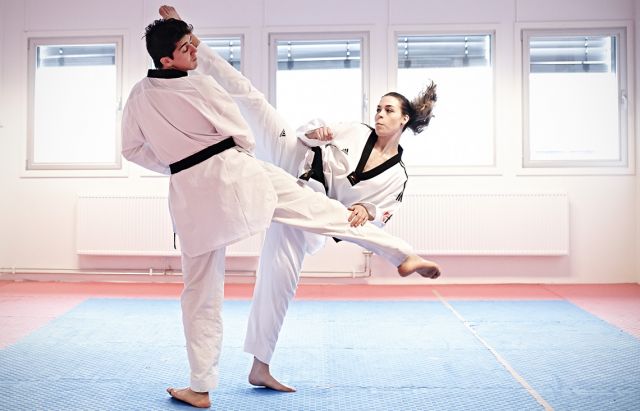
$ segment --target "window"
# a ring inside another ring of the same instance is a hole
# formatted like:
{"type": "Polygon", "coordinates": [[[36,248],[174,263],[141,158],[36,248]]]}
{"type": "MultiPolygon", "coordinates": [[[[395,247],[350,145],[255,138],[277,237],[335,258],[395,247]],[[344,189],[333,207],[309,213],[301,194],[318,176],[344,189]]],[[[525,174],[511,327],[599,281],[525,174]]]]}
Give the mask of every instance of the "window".
{"type": "Polygon", "coordinates": [[[217,53],[224,58],[235,68],[241,72],[241,50],[242,38],[237,36],[233,37],[203,37],[201,40],[217,53]]]}
{"type": "Polygon", "coordinates": [[[29,40],[29,133],[27,169],[120,169],[119,107],[121,103],[121,38],[109,38],[55,38],[29,40]]]}
{"type": "Polygon", "coordinates": [[[411,100],[431,80],[437,84],[438,100],[433,112],[434,116],[427,129],[418,135],[407,129],[402,138],[402,144],[405,149],[403,159],[408,166],[495,166],[494,129],[494,87],[492,61],[492,34],[466,35],[397,35],[397,90],[411,100]]]}
{"type": "Polygon", "coordinates": [[[626,125],[627,121],[624,29],[608,30],[597,29],[587,30],[524,30],[523,34],[524,162],[524,167],[590,167],[625,166],[627,162],[627,140],[626,125]]]}
{"type": "Polygon", "coordinates": [[[363,58],[362,54],[364,39],[364,35],[349,34],[328,36],[324,34],[322,38],[311,38],[307,36],[298,36],[272,35],[272,65],[275,69],[272,79],[276,84],[271,88],[273,101],[280,112],[293,128],[319,117],[331,122],[342,121],[363,121],[365,112],[363,58]]]}

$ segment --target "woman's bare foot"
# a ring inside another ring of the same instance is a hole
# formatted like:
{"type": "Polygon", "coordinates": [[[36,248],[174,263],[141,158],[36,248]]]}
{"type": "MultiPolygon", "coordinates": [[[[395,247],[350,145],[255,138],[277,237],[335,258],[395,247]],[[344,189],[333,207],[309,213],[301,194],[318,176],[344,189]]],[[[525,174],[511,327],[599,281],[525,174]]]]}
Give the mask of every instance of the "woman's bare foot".
{"type": "Polygon", "coordinates": [[[177,389],[171,387],[167,388],[167,392],[174,398],[198,408],[207,408],[211,407],[211,403],[208,392],[195,392],[189,388],[177,389]]]}
{"type": "Polygon", "coordinates": [[[432,279],[437,279],[440,275],[440,270],[438,265],[431,261],[422,258],[416,255],[411,255],[404,260],[403,263],[398,266],[398,272],[400,276],[405,277],[417,271],[421,276],[432,279]]]}
{"type": "Polygon", "coordinates": [[[248,378],[249,384],[256,386],[263,386],[270,389],[283,392],[296,392],[295,388],[284,385],[278,381],[270,374],[269,365],[262,362],[254,357],[254,361],[248,378]]]}

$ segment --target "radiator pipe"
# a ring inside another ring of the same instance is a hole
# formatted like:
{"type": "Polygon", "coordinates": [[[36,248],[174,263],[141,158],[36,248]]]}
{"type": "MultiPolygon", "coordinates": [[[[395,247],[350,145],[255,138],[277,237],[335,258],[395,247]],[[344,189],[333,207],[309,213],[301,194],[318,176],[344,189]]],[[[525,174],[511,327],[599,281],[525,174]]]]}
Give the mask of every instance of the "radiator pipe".
{"type": "MultiPolygon", "coordinates": [[[[2,267],[0,270],[0,277],[7,274],[11,275],[32,274],[30,275],[47,274],[55,275],[60,274],[97,275],[130,275],[164,277],[178,277],[182,276],[182,272],[169,269],[159,269],[149,268],[148,270],[140,269],[127,269],[119,270],[97,269],[53,269],[37,268],[15,267],[2,267]]],[[[309,275],[305,277],[316,277],[323,278],[322,274],[345,274],[344,277],[359,278],[371,277],[371,257],[372,253],[368,251],[364,251],[365,263],[362,271],[341,272],[331,271],[313,271],[312,273],[321,275],[309,275]],[[365,274],[360,276],[356,274],[365,274]]],[[[232,277],[255,277],[257,272],[250,270],[227,270],[226,275],[232,277]]]]}

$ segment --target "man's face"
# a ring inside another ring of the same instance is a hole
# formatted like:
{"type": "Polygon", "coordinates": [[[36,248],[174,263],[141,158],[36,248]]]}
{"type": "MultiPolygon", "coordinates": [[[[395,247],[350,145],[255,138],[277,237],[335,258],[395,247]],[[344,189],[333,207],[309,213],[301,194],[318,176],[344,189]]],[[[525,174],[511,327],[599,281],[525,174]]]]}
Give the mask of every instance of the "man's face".
{"type": "Polygon", "coordinates": [[[173,58],[167,58],[167,61],[163,62],[163,68],[171,68],[184,71],[194,70],[197,66],[197,48],[191,44],[191,35],[185,35],[176,43],[176,47],[173,52],[173,58]]]}

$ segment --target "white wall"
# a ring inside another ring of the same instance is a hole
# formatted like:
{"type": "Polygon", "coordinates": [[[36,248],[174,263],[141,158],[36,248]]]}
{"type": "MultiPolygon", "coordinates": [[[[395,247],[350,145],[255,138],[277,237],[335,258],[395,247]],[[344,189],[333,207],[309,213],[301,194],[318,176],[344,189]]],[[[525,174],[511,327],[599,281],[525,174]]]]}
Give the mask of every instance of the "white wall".
{"type": "MultiPolygon", "coordinates": [[[[388,30],[390,26],[490,25],[496,28],[496,91],[498,175],[489,176],[457,176],[435,175],[411,177],[410,192],[471,191],[481,185],[488,191],[561,191],[569,194],[571,212],[570,255],[565,257],[439,257],[446,274],[441,282],[550,282],[573,283],[640,282],[640,181],[635,175],[573,176],[548,176],[522,175],[519,169],[521,129],[519,121],[519,91],[517,71],[517,24],[526,22],[607,21],[635,20],[636,28],[640,20],[638,0],[491,0],[480,2],[469,0],[451,0],[444,2],[433,0],[326,0],[322,2],[307,0],[237,0],[233,1],[183,0],[174,2],[185,19],[201,30],[233,31],[239,29],[246,32],[245,72],[261,90],[268,91],[268,80],[266,39],[269,31],[308,30],[331,27],[370,31],[371,47],[370,96],[379,96],[388,90],[388,30]]],[[[0,31],[0,188],[0,229],[0,268],[73,269],[101,266],[133,268],[176,266],[176,259],[79,259],[75,252],[75,199],[79,193],[166,194],[166,179],[143,176],[137,168],[127,166],[119,175],[92,177],[38,177],[25,173],[27,97],[27,37],[31,35],[85,33],[95,31],[124,34],[124,94],[146,73],[146,53],[141,38],[145,25],[155,18],[160,1],[132,0],[93,1],[67,0],[52,2],[41,0],[10,1],[0,0],[1,26],[0,31]]],[[[397,279],[393,267],[374,257],[372,282],[418,283],[420,279],[397,279]]],[[[635,31],[636,68],[640,67],[639,34],[635,31]]],[[[640,116],[636,107],[636,125],[640,116]]],[[[635,95],[640,93],[637,83],[635,95]]]]}

